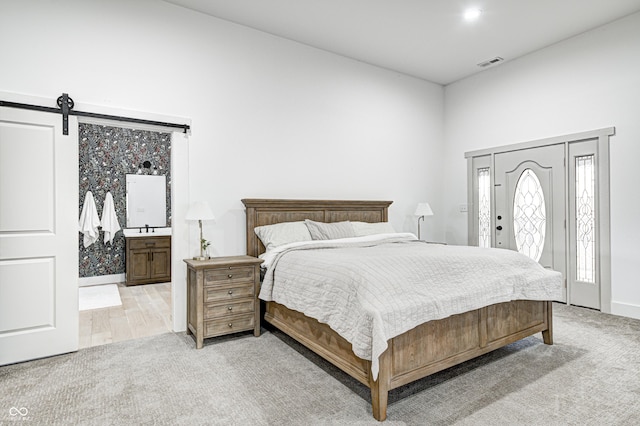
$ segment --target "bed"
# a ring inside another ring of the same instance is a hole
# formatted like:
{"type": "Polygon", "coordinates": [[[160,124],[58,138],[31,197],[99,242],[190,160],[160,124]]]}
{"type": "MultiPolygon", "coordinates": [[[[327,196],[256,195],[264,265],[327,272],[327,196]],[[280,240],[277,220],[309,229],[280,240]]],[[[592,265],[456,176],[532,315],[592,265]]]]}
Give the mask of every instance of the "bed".
{"type": "MultiPolygon", "coordinates": [[[[356,356],[350,343],[327,325],[274,301],[265,302],[264,320],[296,340],[371,389],[372,412],[375,419],[382,421],[386,419],[388,394],[389,390],[399,387],[537,333],[541,332],[545,344],[552,345],[552,305],[550,300],[516,300],[511,302],[498,303],[439,319],[426,322],[388,340],[386,349],[377,359],[377,375],[372,374],[372,361],[356,356]]],[[[246,209],[246,223],[247,255],[258,256],[266,250],[254,231],[255,227],[280,223],[310,220],[327,223],[347,221],[372,222],[387,222],[389,201],[246,199],[242,199],[246,209]]]]}

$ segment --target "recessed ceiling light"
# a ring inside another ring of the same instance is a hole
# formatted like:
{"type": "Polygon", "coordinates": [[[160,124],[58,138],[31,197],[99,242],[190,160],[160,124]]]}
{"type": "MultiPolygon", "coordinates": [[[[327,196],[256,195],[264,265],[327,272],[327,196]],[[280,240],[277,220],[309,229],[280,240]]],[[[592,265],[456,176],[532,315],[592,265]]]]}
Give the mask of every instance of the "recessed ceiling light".
{"type": "Polygon", "coordinates": [[[482,12],[480,9],[474,8],[469,8],[464,12],[464,16],[465,20],[469,21],[473,21],[477,19],[479,19],[478,18],[482,12]]]}

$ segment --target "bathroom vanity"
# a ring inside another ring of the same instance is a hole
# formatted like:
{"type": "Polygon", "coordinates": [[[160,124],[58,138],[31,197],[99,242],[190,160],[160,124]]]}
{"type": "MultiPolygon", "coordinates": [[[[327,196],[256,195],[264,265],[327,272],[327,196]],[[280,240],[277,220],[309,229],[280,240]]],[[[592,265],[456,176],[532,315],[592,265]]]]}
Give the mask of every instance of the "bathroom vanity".
{"type": "Polygon", "coordinates": [[[134,285],[167,282],[171,281],[171,228],[167,227],[166,178],[162,175],[140,175],[126,174],[127,201],[127,220],[124,232],[126,244],[125,250],[126,264],[126,285],[134,285]]]}
{"type": "Polygon", "coordinates": [[[126,248],[126,286],[143,284],[167,282],[171,281],[171,235],[155,235],[152,233],[141,233],[135,236],[127,236],[125,232],[126,248]]]}

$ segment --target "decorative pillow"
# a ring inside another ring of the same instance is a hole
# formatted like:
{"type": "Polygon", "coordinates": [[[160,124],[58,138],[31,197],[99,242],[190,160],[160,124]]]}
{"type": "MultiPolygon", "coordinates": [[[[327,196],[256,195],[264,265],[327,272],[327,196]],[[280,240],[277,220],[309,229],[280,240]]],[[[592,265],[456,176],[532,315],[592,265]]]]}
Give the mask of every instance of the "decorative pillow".
{"type": "Polygon", "coordinates": [[[310,232],[304,222],[300,221],[296,222],[285,222],[271,225],[267,225],[254,228],[254,231],[265,247],[267,251],[279,246],[293,242],[308,241],[312,240],[310,232]]]}
{"type": "Polygon", "coordinates": [[[355,235],[359,237],[363,236],[386,233],[394,233],[396,232],[391,224],[387,222],[368,223],[366,222],[351,222],[355,235]]]}
{"type": "Polygon", "coordinates": [[[336,239],[354,237],[356,236],[350,221],[327,223],[317,222],[306,219],[305,223],[310,233],[313,240],[321,240],[336,239]]]}

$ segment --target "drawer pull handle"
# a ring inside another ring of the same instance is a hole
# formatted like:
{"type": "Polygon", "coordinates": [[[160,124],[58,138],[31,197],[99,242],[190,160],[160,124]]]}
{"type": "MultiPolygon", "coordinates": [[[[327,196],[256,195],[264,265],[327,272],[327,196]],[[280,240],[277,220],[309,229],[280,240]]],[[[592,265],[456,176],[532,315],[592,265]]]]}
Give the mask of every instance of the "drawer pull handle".
{"type": "Polygon", "coordinates": [[[232,328],[232,323],[229,323],[228,326],[230,328],[232,328]]]}
{"type": "Polygon", "coordinates": [[[233,290],[229,290],[228,293],[230,295],[234,294],[233,293],[233,290]]]}
{"type": "Polygon", "coordinates": [[[231,274],[229,274],[228,277],[230,279],[234,276],[231,274]]]}
{"type": "Polygon", "coordinates": [[[229,311],[232,311],[233,308],[230,306],[228,308],[229,311]]]}

